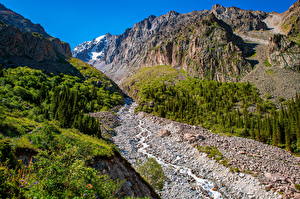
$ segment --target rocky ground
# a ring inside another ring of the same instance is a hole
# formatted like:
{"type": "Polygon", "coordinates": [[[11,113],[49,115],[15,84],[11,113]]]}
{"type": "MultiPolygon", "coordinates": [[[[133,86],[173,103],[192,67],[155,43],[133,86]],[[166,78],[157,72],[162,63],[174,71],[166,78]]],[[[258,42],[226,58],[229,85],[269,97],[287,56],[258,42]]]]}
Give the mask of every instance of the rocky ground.
{"type": "Polygon", "coordinates": [[[255,85],[259,90],[262,96],[271,96],[275,99],[282,98],[293,98],[300,89],[300,76],[298,72],[285,68],[281,66],[273,65],[269,64],[270,60],[268,58],[269,51],[270,39],[274,34],[283,34],[283,33],[280,27],[281,15],[274,13],[269,16],[264,20],[269,30],[254,31],[242,32],[236,32],[236,34],[242,38],[245,42],[253,44],[255,52],[255,55],[247,59],[257,63],[255,68],[242,79],[243,82],[249,82],[255,85]]]}
{"type": "Polygon", "coordinates": [[[280,66],[270,65],[267,57],[268,53],[268,47],[269,39],[273,33],[271,30],[269,31],[254,31],[246,33],[236,33],[241,37],[247,42],[255,44],[255,55],[247,59],[257,62],[254,69],[249,73],[241,80],[244,82],[249,82],[255,85],[259,90],[262,96],[271,96],[275,98],[293,98],[300,89],[300,77],[299,73],[289,69],[283,68],[280,66]]]}
{"type": "Polygon", "coordinates": [[[300,161],[296,158],[285,151],[278,148],[247,139],[235,137],[230,137],[213,134],[207,130],[200,127],[188,125],[149,115],[144,113],[134,114],[134,108],[136,104],[131,105],[125,105],[118,113],[121,124],[115,129],[117,134],[113,139],[116,144],[120,149],[122,155],[135,167],[141,162],[145,161],[149,157],[155,158],[162,166],[167,178],[163,190],[159,192],[162,198],[192,198],[271,198],[300,198],[300,192],[295,189],[295,184],[300,184],[300,161]],[[215,146],[223,153],[224,157],[229,161],[230,167],[237,168],[242,172],[232,172],[230,169],[207,157],[206,153],[200,153],[195,147],[196,145],[207,146],[215,146]]]}

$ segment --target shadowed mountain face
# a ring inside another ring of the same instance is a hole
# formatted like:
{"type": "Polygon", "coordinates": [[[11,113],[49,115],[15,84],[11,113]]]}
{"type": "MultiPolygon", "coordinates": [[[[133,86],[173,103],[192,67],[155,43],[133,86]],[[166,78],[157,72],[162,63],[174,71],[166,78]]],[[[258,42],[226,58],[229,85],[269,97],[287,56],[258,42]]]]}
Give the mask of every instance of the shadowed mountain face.
{"type": "Polygon", "coordinates": [[[39,24],[35,24],[33,23],[28,19],[27,19],[11,10],[6,8],[3,4],[0,3],[0,21],[1,21],[6,24],[8,24],[17,28],[21,31],[24,32],[35,32],[40,34],[46,37],[50,37],[45,31],[43,27],[39,24]]]}
{"type": "Polygon", "coordinates": [[[41,26],[37,24],[33,24],[30,20],[26,19],[20,15],[6,8],[0,3],[0,56],[1,54],[0,63],[5,67],[10,66],[29,65],[34,67],[43,69],[49,72],[64,72],[64,69],[59,67],[57,62],[62,62],[64,59],[72,56],[69,44],[59,40],[59,39],[49,36],[41,26]]]}

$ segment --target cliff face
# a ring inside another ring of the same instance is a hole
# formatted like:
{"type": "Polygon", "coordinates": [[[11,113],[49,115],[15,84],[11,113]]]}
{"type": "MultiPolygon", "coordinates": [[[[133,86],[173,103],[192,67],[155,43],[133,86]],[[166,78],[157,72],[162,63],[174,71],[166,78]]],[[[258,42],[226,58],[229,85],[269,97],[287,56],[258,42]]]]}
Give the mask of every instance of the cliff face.
{"type": "Polygon", "coordinates": [[[296,71],[300,71],[300,0],[297,0],[289,9],[289,10],[282,14],[281,28],[286,35],[275,35],[270,38],[269,53],[269,57],[271,64],[280,66],[283,68],[288,68],[296,71]]]}
{"type": "Polygon", "coordinates": [[[62,42],[58,39],[54,38],[48,39],[37,33],[26,32],[26,33],[21,32],[20,30],[14,27],[4,24],[0,25],[0,52],[2,60],[0,61],[4,62],[9,61],[14,62],[14,57],[34,60],[38,62],[45,61],[56,61],[60,58],[68,57],[71,56],[69,45],[66,43],[62,42]]]}
{"type": "Polygon", "coordinates": [[[118,153],[116,153],[113,157],[109,159],[98,158],[94,159],[90,166],[98,170],[103,174],[107,174],[113,179],[117,180],[121,180],[123,183],[120,189],[116,195],[121,198],[126,196],[141,197],[148,197],[154,199],[158,199],[159,197],[148,183],[132,168],[131,164],[118,153]]]}
{"type": "Polygon", "coordinates": [[[126,30],[124,34],[117,36],[111,41],[105,54],[105,64],[94,65],[99,69],[103,71],[118,82],[131,75],[138,67],[157,65],[169,65],[185,69],[188,73],[194,76],[223,81],[237,81],[240,76],[251,69],[250,64],[244,59],[242,50],[239,46],[244,42],[234,35],[230,26],[219,20],[215,16],[212,11],[197,11],[186,14],[180,14],[173,11],[159,17],[151,16],[144,20],[134,25],[133,28],[126,30]]]}
{"type": "MultiPolygon", "coordinates": [[[[83,50],[81,54],[75,56],[90,63],[107,74],[113,79],[118,82],[122,82],[125,78],[133,73],[139,68],[144,66],[163,65],[170,65],[177,68],[183,68],[191,75],[221,81],[238,81],[243,75],[251,70],[251,65],[244,57],[243,41],[234,35],[233,31],[267,30],[267,26],[263,21],[268,15],[268,13],[257,11],[249,11],[233,7],[227,8],[216,4],[211,10],[196,11],[185,14],[180,14],[172,10],[166,14],[158,17],[151,16],[136,24],[131,28],[126,30],[123,34],[116,36],[111,36],[108,43],[108,47],[103,51],[103,56],[101,60],[91,58],[92,51],[89,47],[83,50]]],[[[82,44],[75,48],[74,52],[83,46],[82,44]]],[[[94,43],[92,41],[86,43],[94,43]]]]}
{"type": "Polygon", "coordinates": [[[226,8],[222,6],[217,4],[218,5],[213,6],[211,12],[215,14],[218,18],[222,20],[228,24],[236,31],[242,31],[263,30],[267,30],[267,26],[265,22],[263,21],[268,15],[268,13],[260,11],[255,11],[243,10],[239,8],[235,7],[232,7],[226,8]]]}
{"type": "Polygon", "coordinates": [[[0,60],[0,64],[6,66],[29,65],[39,65],[43,62],[57,62],[72,56],[69,44],[61,41],[59,39],[49,36],[40,25],[34,24],[29,20],[14,12],[6,8],[0,4],[0,53],[1,57],[0,60]]]}
{"type": "Polygon", "coordinates": [[[274,36],[270,38],[269,53],[270,64],[275,65],[282,67],[280,68],[286,68],[291,69],[295,71],[300,71],[300,45],[291,40],[288,36],[282,35],[274,35],[274,36]]]}
{"type": "Polygon", "coordinates": [[[166,37],[165,37],[154,46],[151,47],[146,54],[142,65],[150,66],[167,64],[167,65],[183,67],[190,75],[203,78],[221,81],[237,81],[241,75],[251,70],[251,66],[243,57],[243,52],[238,46],[242,40],[234,35],[230,27],[222,21],[217,19],[213,13],[196,22],[183,26],[175,32],[166,37]]]}

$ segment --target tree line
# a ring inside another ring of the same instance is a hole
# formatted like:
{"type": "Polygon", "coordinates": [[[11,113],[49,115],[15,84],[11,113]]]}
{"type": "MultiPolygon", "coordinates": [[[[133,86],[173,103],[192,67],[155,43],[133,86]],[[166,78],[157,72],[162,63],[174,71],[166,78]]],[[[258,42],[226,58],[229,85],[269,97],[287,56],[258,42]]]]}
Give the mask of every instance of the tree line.
{"type": "Polygon", "coordinates": [[[138,110],[143,111],[174,120],[194,125],[201,125],[217,133],[225,133],[254,139],[266,143],[281,147],[294,152],[300,152],[300,96],[298,95],[293,99],[281,103],[278,107],[270,101],[261,98],[257,89],[248,83],[224,83],[193,78],[189,78],[175,82],[156,79],[147,83],[142,85],[139,89],[138,99],[140,104],[138,110]]]}

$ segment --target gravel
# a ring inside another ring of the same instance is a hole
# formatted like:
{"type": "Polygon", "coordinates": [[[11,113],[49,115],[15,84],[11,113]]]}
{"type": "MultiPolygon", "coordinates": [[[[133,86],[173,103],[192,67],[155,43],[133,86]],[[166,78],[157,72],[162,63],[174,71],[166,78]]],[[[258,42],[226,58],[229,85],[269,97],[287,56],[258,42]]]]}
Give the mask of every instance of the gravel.
{"type": "MultiPolygon", "coordinates": [[[[118,113],[121,125],[115,128],[117,135],[112,139],[120,149],[121,154],[136,168],[139,163],[143,162],[149,157],[155,158],[162,166],[167,179],[165,182],[163,190],[158,192],[162,198],[167,199],[187,198],[191,199],[202,198],[258,198],[267,199],[282,198],[282,196],[275,192],[266,190],[265,185],[261,183],[261,179],[245,173],[233,173],[228,168],[209,158],[204,153],[200,153],[194,146],[198,144],[205,145],[217,146],[224,155],[228,159],[237,155],[240,151],[239,146],[246,143],[251,140],[240,138],[236,138],[237,142],[236,149],[229,149],[236,145],[231,143],[234,137],[227,137],[215,135],[200,127],[192,126],[152,116],[144,113],[134,114],[134,109],[137,105],[134,103],[131,105],[125,105],[118,113]],[[202,139],[195,142],[185,141],[183,138],[185,133],[194,134],[201,134],[202,139]],[[158,136],[162,130],[168,130],[172,133],[167,136],[158,136]],[[241,144],[238,140],[242,140],[241,144]]],[[[250,145],[243,145],[244,148],[250,145]]],[[[254,150],[252,154],[257,154],[254,150]]],[[[241,156],[246,153],[242,153],[241,156]]]]}

